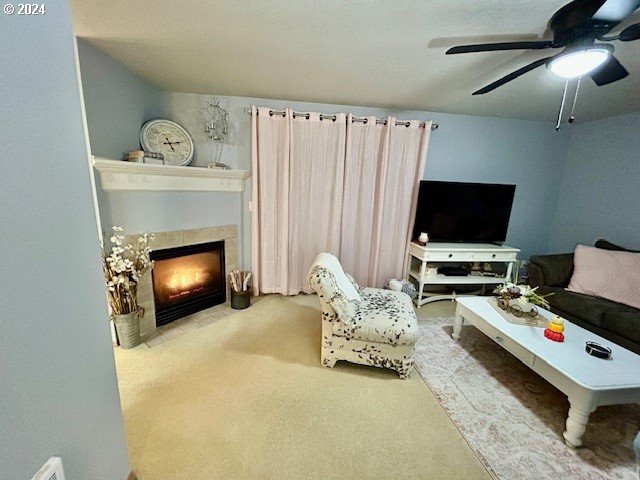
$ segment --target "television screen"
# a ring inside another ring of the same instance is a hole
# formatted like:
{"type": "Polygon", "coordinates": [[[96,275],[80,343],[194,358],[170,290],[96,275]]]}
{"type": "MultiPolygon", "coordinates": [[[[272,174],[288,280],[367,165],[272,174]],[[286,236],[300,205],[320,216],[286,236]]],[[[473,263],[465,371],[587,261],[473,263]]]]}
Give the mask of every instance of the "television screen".
{"type": "Polygon", "coordinates": [[[470,183],[431,181],[421,181],[412,240],[416,240],[421,232],[427,232],[431,241],[487,243],[505,241],[516,185],[470,183]]]}

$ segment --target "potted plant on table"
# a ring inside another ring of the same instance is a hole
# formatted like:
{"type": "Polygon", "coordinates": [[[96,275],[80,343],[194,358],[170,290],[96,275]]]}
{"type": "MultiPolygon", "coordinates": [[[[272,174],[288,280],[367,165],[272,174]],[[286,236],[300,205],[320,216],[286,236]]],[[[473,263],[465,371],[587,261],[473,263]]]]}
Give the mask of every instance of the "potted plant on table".
{"type": "Polygon", "coordinates": [[[143,274],[151,268],[153,263],[150,259],[150,251],[149,242],[153,240],[153,236],[145,233],[140,236],[136,247],[124,243],[125,238],[121,227],[113,226],[113,235],[110,239],[112,247],[108,254],[103,251],[103,269],[108,300],[111,312],[111,319],[114,323],[119,343],[121,347],[126,349],[136,347],[140,342],[139,318],[144,314],[144,310],[137,305],[137,289],[139,280],[143,274]]]}

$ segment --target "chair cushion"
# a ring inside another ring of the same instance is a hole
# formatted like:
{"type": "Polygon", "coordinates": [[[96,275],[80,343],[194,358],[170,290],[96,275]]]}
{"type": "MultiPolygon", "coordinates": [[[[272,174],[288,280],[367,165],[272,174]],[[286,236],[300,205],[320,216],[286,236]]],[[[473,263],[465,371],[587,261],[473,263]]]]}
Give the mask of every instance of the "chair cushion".
{"type": "Polygon", "coordinates": [[[361,301],[361,297],[355,286],[345,273],[338,259],[332,254],[324,252],[319,254],[315,259],[310,271],[310,275],[316,268],[323,268],[331,273],[334,278],[336,286],[346,298],[350,302],[357,301],[357,302],[361,301]]]}
{"type": "Polygon", "coordinates": [[[333,273],[323,267],[314,265],[309,274],[308,280],[311,287],[318,295],[325,318],[333,318],[335,313],[345,324],[351,324],[355,315],[356,305],[360,302],[356,301],[349,301],[341,290],[337,286],[333,273]]]}
{"type": "Polygon", "coordinates": [[[341,321],[335,322],[332,327],[332,334],[351,339],[389,344],[394,346],[403,345],[414,345],[418,338],[418,328],[416,316],[411,299],[406,293],[365,287],[360,292],[362,301],[357,305],[353,322],[348,325],[341,321]]]}

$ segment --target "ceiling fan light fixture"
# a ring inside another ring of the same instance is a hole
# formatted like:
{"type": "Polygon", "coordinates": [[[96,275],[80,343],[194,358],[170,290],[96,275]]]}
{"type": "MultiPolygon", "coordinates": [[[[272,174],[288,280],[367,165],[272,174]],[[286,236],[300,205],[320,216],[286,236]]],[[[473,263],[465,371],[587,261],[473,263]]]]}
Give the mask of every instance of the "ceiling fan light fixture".
{"type": "Polygon", "coordinates": [[[553,59],[548,66],[553,73],[564,78],[575,78],[593,71],[599,67],[607,61],[611,54],[609,49],[596,47],[573,51],[561,54],[553,59]]]}

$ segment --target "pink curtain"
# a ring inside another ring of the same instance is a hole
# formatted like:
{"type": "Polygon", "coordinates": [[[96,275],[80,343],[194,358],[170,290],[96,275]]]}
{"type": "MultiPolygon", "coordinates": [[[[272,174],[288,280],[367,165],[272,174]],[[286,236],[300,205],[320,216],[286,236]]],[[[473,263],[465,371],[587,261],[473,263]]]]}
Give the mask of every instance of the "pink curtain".
{"type": "Polygon", "coordinates": [[[284,114],[270,114],[270,109],[253,107],[252,142],[252,265],[254,273],[254,293],[279,293],[287,295],[311,291],[306,280],[308,270],[316,255],[324,250],[338,256],[346,271],[350,273],[363,285],[382,286],[388,277],[403,278],[406,272],[406,259],[417,199],[417,190],[424,167],[431,123],[424,128],[416,121],[411,121],[408,126],[397,125],[394,117],[387,118],[387,125],[378,125],[375,117],[368,117],[366,123],[356,122],[342,114],[322,119],[318,112],[295,117],[289,108],[284,114]]]}
{"type": "Polygon", "coordinates": [[[292,114],[291,110],[287,110],[285,117],[270,114],[268,109],[254,107],[252,109],[252,263],[254,274],[253,285],[255,293],[284,293],[288,283],[289,197],[290,135],[292,114]]]}
{"type": "Polygon", "coordinates": [[[286,294],[295,294],[301,291],[308,293],[313,292],[307,281],[308,270],[319,252],[330,252],[338,256],[340,244],[344,170],[344,151],[346,131],[346,115],[337,115],[335,121],[329,119],[321,120],[319,113],[310,113],[308,117],[296,117],[292,123],[290,167],[289,247],[289,282],[286,294]]]}
{"type": "Polygon", "coordinates": [[[376,117],[369,117],[365,123],[349,121],[345,161],[345,175],[340,258],[346,271],[350,271],[358,282],[364,285],[382,287],[388,278],[404,278],[406,274],[408,248],[415,214],[419,184],[425,165],[431,123],[427,122],[426,127],[420,127],[418,121],[410,121],[408,126],[397,125],[394,117],[388,117],[385,125],[376,124],[376,117]]]}
{"type": "Polygon", "coordinates": [[[379,204],[376,200],[383,188],[385,168],[380,163],[386,164],[387,156],[385,152],[388,130],[385,125],[377,124],[374,116],[367,117],[366,122],[354,122],[350,114],[347,122],[349,133],[347,138],[345,160],[345,175],[342,220],[342,237],[339,257],[345,270],[351,274],[361,285],[375,286],[375,269],[378,241],[374,236],[379,233],[379,204]]]}
{"type": "Polygon", "coordinates": [[[346,115],[338,114],[335,119],[321,119],[319,113],[311,113],[306,117],[293,117],[293,112],[287,108],[285,116],[269,114],[269,109],[257,108],[253,116],[253,175],[252,262],[255,278],[253,291],[264,293],[280,293],[288,295],[311,291],[306,278],[309,269],[316,255],[324,250],[338,255],[340,244],[344,167],[344,150],[346,130],[346,115]]]}

